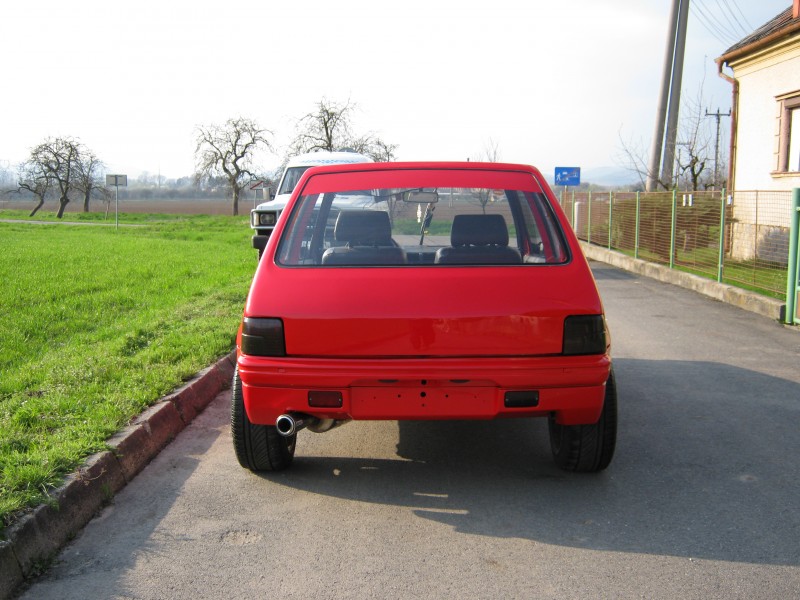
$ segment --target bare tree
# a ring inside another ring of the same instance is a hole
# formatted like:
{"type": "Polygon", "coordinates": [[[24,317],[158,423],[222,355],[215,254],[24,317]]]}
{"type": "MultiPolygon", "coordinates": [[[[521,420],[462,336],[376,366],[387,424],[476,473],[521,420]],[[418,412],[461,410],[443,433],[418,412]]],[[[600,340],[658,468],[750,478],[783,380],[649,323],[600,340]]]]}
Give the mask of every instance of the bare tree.
{"type": "Polygon", "coordinates": [[[49,189],[58,189],[59,197],[59,203],[57,217],[62,218],[67,205],[71,200],[70,196],[77,181],[78,166],[81,159],[81,144],[76,140],[69,137],[49,138],[31,150],[30,156],[21,169],[19,188],[31,191],[40,200],[32,215],[40,209],[43,204],[46,193],[49,189]]]}
{"type": "Polygon", "coordinates": [[[390,162],[396,160],[396,156],[395,152],[398,146],[395,144],[390,144],[379,139],[375,139],[367,152],[367,155],[377,162],[390,162]]]}
{"type": "Polygon", "coordinates": [[[491,163],[499,162],[500,159],[499,144],[490,137],[485,144],[481,155],[480,160],[487,162],[493,162],[491,163]]]}
{"type": "Polygon", "coordinates": [[[682,120],[681,135],[678,142],[676,161],[678,177],[677,186],[689,190],[699,190],[714,184],[709,178],[710,173],[707,167],[714,162],[714,151],[710,135],[704,119],[702,93],[694,100],[687,100],[683,108],[685,116],[682,120]]]}
{"type": "Polygon", "coordinates": [[[238,215],[238,207],[240,195],[247,182],[255,176],[252,170],[253,155],[261,147],[271,148],[267,136],[268,132],[251,119],[240,117],[235,119],[229,119],[222,125],[199,126],[197,131],[195,155],[198,179],[206,177],[224,176],[231,190],[233,215],[238,215]]]}
{"type": "Polygon", "coordinates": [[[395,152],[398,146],[394,144],[389,144],[371,134],[353,141],[349,146],[348,146],[357,152],[368,156],[376,162],[390,162],[396,160],[395,152]]]}
{"type": "MultiPolygon", "coordinates": [[[[682,105],[676,157],[676,175],[673,180],[665,181],[656,173],[653,177],[657,187],[667,191],[677,187],[694,190],[699,190],[714,184],[708,166],[714,162],[714,150],[703,112],[704,101],[701,87],[695,99],[685,101],[682,105]]],[[[620,135],[621,153],[619,162],[629,170],[637,174],[641,182],[641,189],[645,189],[645,182],[648,176],[648,155],[641,143],[625,142],[620,135]]]]}
{"type": "Polygon", "coordinates": [[[2,161],[2,164],[0,164],[0,187],[12,187],[16,181],[14,173],[10,168],[10,164],[6,161],[2,161]]]}
{"type": "Polygon", "coordinates": [[[291,154],[298,154],[320,150],[331,152],[344,147],[349,147],[354,140],[350,128],[351,115],[356,106],[349,101],[342,105],[324,98],[317,105],[314,112],[309,113],[300,118],[298,122],[298,132],[290,147],[291,154]]]}
{"type": "Polygon", "coordinates": [[[18,166],[18,183],[15,192],[20,193],[24,190],[32,193],[37,200],[37,204],[30,213],[30,217],[34,216],[44,205],[46,198],[52,187],[52,181],[45,173],[43,167],[30,159],[18,166]]]}
{"type": "Polygon", "coordinates": [[[103,190],[107,191],[101,178],[105,165],[88,149],[82,147],[82,152],[76,166],[76,176],[74,186],[78,190],[83,194],[83,212],[89,213],[89,203],[92,196],[93,192],[98,191],[104,198],[106,195],[103,190]]]}
{"type": "Polygon", "coordinates": [[[395,160],[396,145],[387,143],[371,133],[358,136],[353,133],[351,119],[357,105],[348,101],[342,104],[322,98],[317,105],[314,111],[303,116],[298,122],[296,135],[289,148],[290,155],[319,151],[332,151],[348,149],[368,156],[377,162],[387,162],[395,160]]]}
{"type": "MultiPolygon", "coordinates": [[[[646,189],[646,182],[648,178],[648,149],[644,147],[642,141],[636,142],[632,141],[626,142],[620,134],[620,154],[617,159],[618,163],[628,170],[637,175],[639,182],[638,189],[642,190],[646,189]]],[[[671,182],[666,182],[662,181],[658,174],[654,174],[653,179],[658,189],[669,190],[672,186],[671,182]]]]}

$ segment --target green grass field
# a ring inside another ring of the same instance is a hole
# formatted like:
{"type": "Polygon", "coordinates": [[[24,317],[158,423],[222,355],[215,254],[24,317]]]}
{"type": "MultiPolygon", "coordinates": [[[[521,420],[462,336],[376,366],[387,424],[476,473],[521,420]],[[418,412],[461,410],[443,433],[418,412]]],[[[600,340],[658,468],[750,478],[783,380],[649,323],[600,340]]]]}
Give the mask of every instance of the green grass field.
{"type": "MultiPolygon", "coordinates": [[[[44,224],[0,223],[0,479],[0,523],[7,523],[20,511],[37,504],[90,454],[104,448],[106,440],[145,408],[233,348],[235,333],[256,263],[255,251],[250,247],[247,217],[142,215],[121,215],[121,227],[44,224]]],[[[103,221],[103,215],[69,215],[71,221],[103,221]]],[[[0,211],[0,219],[28,217],[20,211],[0,211]]]]}

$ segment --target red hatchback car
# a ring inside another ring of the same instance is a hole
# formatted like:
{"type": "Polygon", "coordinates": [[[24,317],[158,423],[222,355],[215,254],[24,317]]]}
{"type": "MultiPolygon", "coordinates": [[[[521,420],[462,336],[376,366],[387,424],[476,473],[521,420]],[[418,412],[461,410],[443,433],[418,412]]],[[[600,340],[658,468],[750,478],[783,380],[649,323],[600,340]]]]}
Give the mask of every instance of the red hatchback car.
{"type": "Polygon", "coordinates": [[[268,242],[253,281],[237,338],[237,365],[232,388],[232,435],[239,464],[254,471],[282,470],[292,463],[298,430],[323,432],[350,420],[495,419],[509,417],[548,417],[552,451],[556,464],[565,470],[595,472],[608,467],[614,452],[617,424],[617,405],[608,334],[602,304],[591,272],[575,237],[541,173],[528,165],[465,163],[374,163],[312,168],[304,174],[268,242]]]}

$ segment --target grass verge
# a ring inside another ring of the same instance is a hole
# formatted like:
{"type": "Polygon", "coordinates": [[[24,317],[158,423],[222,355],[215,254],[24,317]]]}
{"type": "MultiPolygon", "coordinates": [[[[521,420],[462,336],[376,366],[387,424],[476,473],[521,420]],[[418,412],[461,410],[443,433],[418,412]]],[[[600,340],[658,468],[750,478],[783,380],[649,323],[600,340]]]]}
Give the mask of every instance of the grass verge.
{"type": "MultiPolygon", "coordinates": [[[[230,350],[255,265],[255,251],[250,247],[247,217],[123,215],[120,223],[137,223],[138,227],[90,227],[12,223],[0,223],[0,406],[0,524],[8,524],[16,513],[37,504],[90,454],[104,448],[106,440],[142,410],[230,350]]],[[[10,211],[0,211],[0,219],[20,217],[10,211]]]]}

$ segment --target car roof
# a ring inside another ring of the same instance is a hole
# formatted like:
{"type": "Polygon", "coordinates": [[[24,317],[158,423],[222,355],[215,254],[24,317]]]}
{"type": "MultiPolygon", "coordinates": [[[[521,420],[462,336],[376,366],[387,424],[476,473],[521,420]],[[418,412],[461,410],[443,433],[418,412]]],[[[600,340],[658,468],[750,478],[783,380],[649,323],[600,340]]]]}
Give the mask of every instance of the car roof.
{"type": "MultiPolygon", "coordinates": [[[[506,173],[509,178],[517,180],[521,177],[534,184],[536,191],[549,189],[546,181],[538,169],[529,165],[506,163],[472,162],[443,162],[427,161],[423,162],[394,162],[347,164],[311,167],[305,171],[295,188],[295,192],[306,189],[305,193],[318,193],[322,190],[308,191],[309,180],[321,175],[321,181],[340,176],[366,177],[371,180],[369,187],[381,187],[375,176],[382,172],[394,175],[390,179],[402,178],[402,172],[427,172],[431,175],[437,172],[446,173],[460,173],[462,180],[464,175],[474,182],[467,187],[481,186],[483,178],[479,173],[491,173],[497,188],[502,186],[506,173]]],[[[313,188],[323,184],[319,182],[313,188]]]]}
{"type": "Polygon", "coordinates": [[[461,161],[418,161],[414,162],[382,162],[338,164],[312,167],[314,173],[328,173],[362,171],[399,170],[484,170],[518,172],[522,171],[541,176],[540,170],[530,165],[506,163],[461,161]]]}
{"type": "Polygon", "coordinates": [[[372,162],[370,158],[364,155],[358,153],[345,151],[330,152],[324,151],[320,151],[297,155],[291,158],[287,163],[287,167],[308,166],[331,165],[350,163],[365,163],[372,162]]]}

